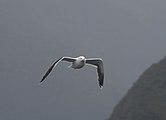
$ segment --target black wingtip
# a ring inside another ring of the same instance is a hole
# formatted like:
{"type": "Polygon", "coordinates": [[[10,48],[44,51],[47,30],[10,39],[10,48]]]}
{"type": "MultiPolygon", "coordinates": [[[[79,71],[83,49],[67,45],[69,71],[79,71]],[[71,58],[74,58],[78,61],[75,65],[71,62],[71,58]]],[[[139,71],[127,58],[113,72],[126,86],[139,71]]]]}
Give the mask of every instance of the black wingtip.
{"type": "Polygon", "coordinates": [[[43,78],[40,82],[41,84],[43,82],[43,78]]]}
{"type": "Polygon", "coordinates": [[[40,82],[41,84],[43,82],[46,77],[45,75],[40,82]]]}
{"type": "Polygon", "coordinates": [[[44,79],[42,77],[42,80],[37,84],[40,85],[41,85],[44,79]]]}

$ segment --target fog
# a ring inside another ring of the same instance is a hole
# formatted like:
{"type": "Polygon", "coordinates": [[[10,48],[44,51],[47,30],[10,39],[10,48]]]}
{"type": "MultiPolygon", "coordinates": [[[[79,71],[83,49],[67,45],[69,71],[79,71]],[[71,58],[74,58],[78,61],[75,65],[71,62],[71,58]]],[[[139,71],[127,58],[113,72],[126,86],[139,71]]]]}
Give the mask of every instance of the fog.
{"type": "Polygon", "coordinates": [[[138,78],[141,73],[152,64],[165,57],[166,46],[166,24],[165,7],[166,1],[144,0],[137,1],[129,0],[77,0],[25,0],[0,0],[0,7],[0,74],[1,78],[0,85],[0,119],[7,120],[39,120],[54,119],[63,120],[67,119],[72,120],[103,120],[109,117],[114,107],[138,78]],[[101,91],[98,86],[96,72],[95,68],[87,66],[79,70],[67,69],[68,63],[61,62],[40,86],[39,83],[42,77],[50,65],[57,59],[62,56],[67,56],[76,57],[83,54],[86,57],[101,57],[104,63],[105,77],[104,87],[101,91]]]}

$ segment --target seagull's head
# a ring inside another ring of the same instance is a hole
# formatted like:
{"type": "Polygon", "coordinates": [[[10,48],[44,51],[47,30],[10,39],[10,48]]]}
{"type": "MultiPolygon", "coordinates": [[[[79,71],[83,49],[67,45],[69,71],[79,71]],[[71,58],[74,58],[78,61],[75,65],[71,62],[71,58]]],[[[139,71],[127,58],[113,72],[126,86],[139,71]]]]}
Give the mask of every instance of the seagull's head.
{"type": "Polygon", "coordinates": [[[83,56],[79,56],[79,59],[82,61],[80,62],[85,62],[85,57],[83,56]]]}

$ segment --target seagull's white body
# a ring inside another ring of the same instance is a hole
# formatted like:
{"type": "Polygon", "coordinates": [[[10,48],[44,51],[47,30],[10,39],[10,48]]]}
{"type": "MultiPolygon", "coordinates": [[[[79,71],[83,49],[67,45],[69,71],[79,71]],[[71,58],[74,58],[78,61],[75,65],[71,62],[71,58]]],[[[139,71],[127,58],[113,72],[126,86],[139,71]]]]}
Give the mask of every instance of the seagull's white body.
{"type": "Polygon", "coordinates": [[[71,57],[62,57],[55,61],[45,74],[40,82],[44,81],[44,80],[52,70],[54,67],[55,66],[61,61],[64,61],[71,62],[71,64],[72,65],[68,66],[74,69],[79,69],[83,67],[87,64],[89,64],[93,66],[97,67],[98,79],[100,88],[104,87],[103,86],[104,78],[104,71],[102,59],[98,58],[93,58],[87,59],[83,56],[80,56],[75,58],[71,57]]]}
{"type": "Polygon", "coordinates": [[[79,69],[83,67],[84,67],[86,59],[85,61],[85,57],[81,56],[79,57],[78,57],[74,60],[76,61],[73,61],[71,66],[68,66],[75,69],[79,69]]]}

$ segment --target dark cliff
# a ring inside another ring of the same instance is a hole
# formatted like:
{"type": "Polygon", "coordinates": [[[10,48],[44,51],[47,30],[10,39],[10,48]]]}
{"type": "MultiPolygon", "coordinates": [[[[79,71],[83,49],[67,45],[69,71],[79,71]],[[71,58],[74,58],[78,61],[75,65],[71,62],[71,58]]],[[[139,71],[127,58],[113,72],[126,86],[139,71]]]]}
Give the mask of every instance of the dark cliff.
{"type": "Polygon", "coordinates": [[[116,105],[112,114],[109,120],[166,120],[166,58],[165,58],[158,63],[151,66],[142,74],[138,80],[128,92],[124,98],[116,105]]]}

